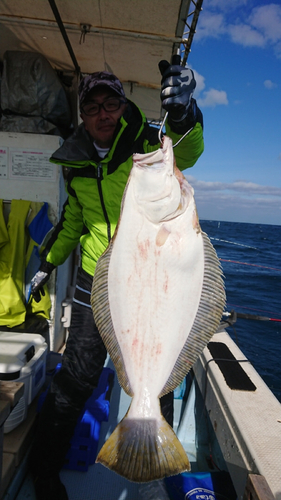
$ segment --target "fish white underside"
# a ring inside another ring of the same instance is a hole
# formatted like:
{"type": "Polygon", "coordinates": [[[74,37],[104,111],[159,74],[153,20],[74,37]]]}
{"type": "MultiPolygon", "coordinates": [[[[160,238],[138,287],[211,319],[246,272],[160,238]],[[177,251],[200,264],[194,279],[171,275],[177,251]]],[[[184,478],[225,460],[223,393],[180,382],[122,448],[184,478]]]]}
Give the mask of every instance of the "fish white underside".
{"type": "Polygon", "coordinates": [[[204,252],[202,236],[194,222],[197,216],[193,197],[185,212],[173,219],[158,223],[153,223],[148,220],[144,211],[140,210],[134,194],[134,178],[133,176],[126,192],[126,202],[114,244],[109,266],[108,283],[110,310],[115,332],[123,357],[126,371],[135,397],[128,417],[151,417],[159,412],[158,397],[166,382],[185,343],[197,312],[202,290],[204,267],[204,252]]]}

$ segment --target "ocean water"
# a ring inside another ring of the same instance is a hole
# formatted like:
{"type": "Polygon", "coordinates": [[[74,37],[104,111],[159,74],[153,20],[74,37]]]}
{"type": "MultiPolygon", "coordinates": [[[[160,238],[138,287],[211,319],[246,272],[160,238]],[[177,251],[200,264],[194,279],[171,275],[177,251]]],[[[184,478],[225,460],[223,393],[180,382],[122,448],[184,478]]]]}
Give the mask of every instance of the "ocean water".
{"type": "Polygon", "coordinates": [[[244,319],[238,318],[233,328],[229,327],[227,331],[255,368],[277,398],[281,403],[281,258],[281,226],[201,220],[200,223],[203,231],[207,233],[218,254],[224,273],[227,300],[226,309],[229,313],[232,309],[238,313],[247,314],[255,317],[255,319],[244,319]],[[270,319],[258,320],[257,316],[270,319]]]}

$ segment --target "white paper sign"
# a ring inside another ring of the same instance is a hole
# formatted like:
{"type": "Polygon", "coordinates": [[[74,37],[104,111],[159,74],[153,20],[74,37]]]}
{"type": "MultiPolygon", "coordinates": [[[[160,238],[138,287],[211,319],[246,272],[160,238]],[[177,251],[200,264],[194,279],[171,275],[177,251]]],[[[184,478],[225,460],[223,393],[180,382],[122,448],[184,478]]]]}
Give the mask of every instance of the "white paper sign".
{"type": "Polygon", "coordinates": [[[9,163],[9,174],[10,178],[15,178],[23,180],[29,180],[31,179],[39,181],[55,181],[55,166],[49,162],[49,159],[52,154],[52,151],[31,149],[10,148],[9,163]]]}

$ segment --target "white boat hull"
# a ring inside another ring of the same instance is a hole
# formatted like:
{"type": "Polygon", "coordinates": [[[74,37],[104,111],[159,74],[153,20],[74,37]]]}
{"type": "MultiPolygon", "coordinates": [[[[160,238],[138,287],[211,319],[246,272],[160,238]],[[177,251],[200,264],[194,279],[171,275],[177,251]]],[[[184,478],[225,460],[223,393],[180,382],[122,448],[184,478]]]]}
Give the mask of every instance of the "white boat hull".
{"type": "Polygon", "coordinates": [[[281,405],[248,360],[230,337],[225,330],[214,335],[212,342],[224,343],[229,349],[241,366],[251,381],[256,387],[255,391],[241,390],[233,390],[228,386],[218,365],[212,358],[209,348],[205,348],[194,368],[195,377],[204,398],[207,412],[209,416],[239,499],[243,497],[248,474],[252,473],[264,476],[275,498],[281,500],[281,405]]]}

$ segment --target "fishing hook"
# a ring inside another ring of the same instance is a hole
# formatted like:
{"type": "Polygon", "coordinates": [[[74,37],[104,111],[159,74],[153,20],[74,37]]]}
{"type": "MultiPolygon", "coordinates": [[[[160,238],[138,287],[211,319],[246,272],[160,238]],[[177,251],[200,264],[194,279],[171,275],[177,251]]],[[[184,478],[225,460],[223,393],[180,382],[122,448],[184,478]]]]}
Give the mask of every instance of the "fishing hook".
{"type": "MultiPolygon", "coordinates": [[[[166,113],[161,124],[158,135],[159,141],[162,145],[162,131],[165,123],[167,119],[168,113],[167,111],[166,113]]],[[[192,131],[194,127],[191,127],[188,131],[184,133],[180,139],[171,147],[175,148],[191,131],[192,131]]]]}
{"type": "Polygon", "coordinates": [[[160,127],[158,135],[159,141],[162,145],[162,131],[168,115],[168,112],[166,112],[160,127]]]}

